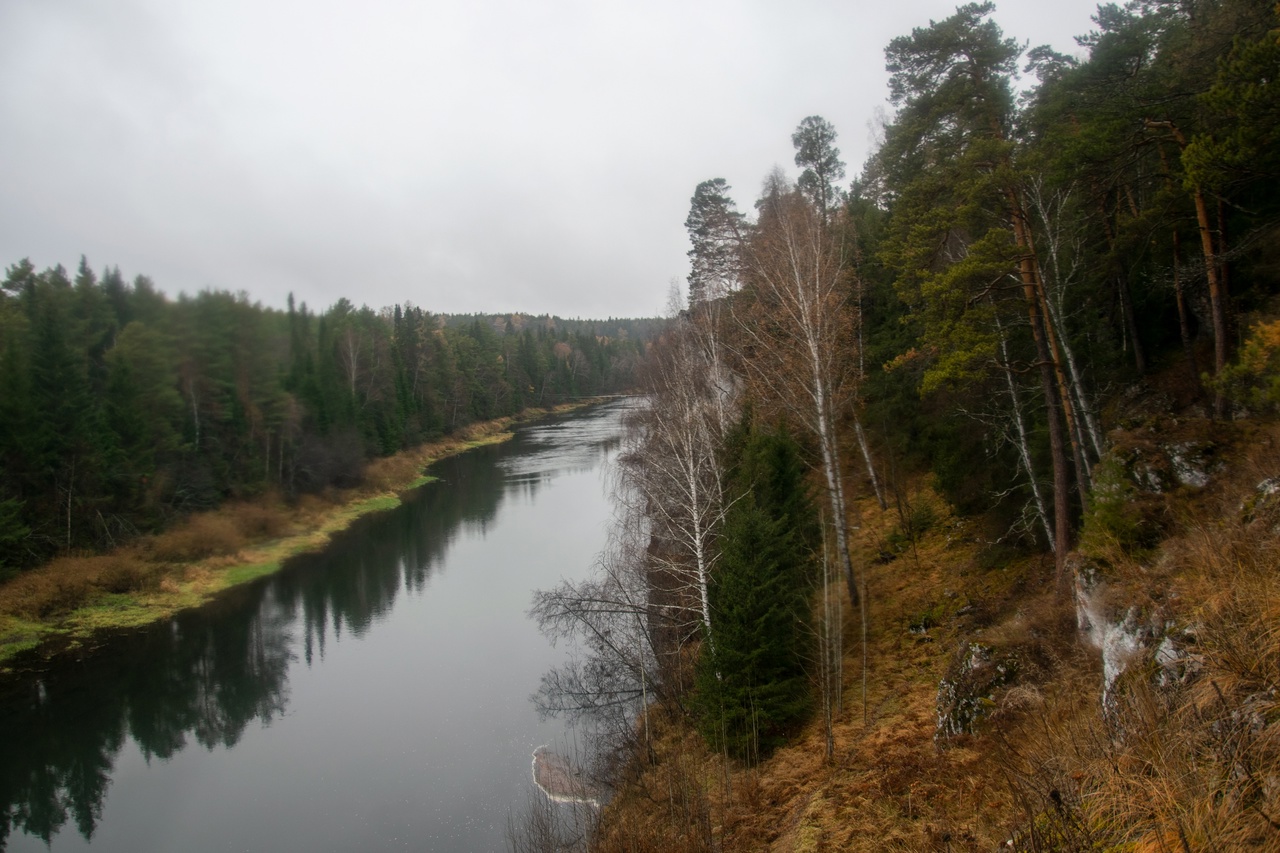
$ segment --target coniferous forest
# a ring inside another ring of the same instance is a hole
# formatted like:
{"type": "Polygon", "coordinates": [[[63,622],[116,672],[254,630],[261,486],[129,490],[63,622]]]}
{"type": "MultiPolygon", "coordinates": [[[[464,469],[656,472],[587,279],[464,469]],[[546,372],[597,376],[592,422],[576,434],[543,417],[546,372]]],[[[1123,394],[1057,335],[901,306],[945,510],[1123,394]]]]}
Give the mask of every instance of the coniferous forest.
{"type": "Polygon", "coordinates": [[[171,300],[142,274],[128,282],[114,266],[97,275],[83,258],[73,276],[60,266],[38,272],[27,260],[9,266],[0,293],[0,566],[11,573],[65,551],[106,548],[162,527],[180,516],[272,490],[286,497],[356,484],[366,461],[452,433],[468,424],[630,387],[651,323],[633,320],[595,322],[516,314],[445,317],[407,303],[376,311],[343,299],[320,313],[292,302],[285,311],[263,307],[244,294],[208,291],[171,300]]]}

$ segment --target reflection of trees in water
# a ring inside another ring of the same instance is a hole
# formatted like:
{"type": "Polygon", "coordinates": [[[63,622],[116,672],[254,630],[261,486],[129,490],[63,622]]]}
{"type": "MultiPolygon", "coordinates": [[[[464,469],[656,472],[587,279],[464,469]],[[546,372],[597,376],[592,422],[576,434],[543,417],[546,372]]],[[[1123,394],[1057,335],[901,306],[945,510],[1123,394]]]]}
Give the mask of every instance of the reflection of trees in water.
{"type": "Polygon", "coordinates": [[[9,742],[0,772],[0,845],[14,828],[49,842],[70,818],[82,836],[90,840],[101,814],[115,759],[128,734],[146,757],[169,758],[185,746],[189,735],[206,747],[235,745],[252,719],[271,719],[282,712],[287,701],[285,677],[290,656],[287,623],[269,609],[218,606],[214,613],[199,611],[182,615],[170,623],[120,637],[71,664],[62,665],[7,686],[0,711],[0,727],[9,742]]]}
{"type": "Polygon", "coordinates": [[[399,511],[367,517],[339,537],[324,553],[301,558],[295,567],[279,576],[271,588],[291,617],[301,611],[303,655],[308,665],[316,654],[323,657],[326,637],[330,631],[337,637],[344,631],[361,637],[376,620],[391,610],[400,591],[422,592],[463,526],[483,529],[493,522],[504,493],[504,476],[495,463],[498,448],[482,448],[465,456],[445,460],[431,470],[443,482],[427,485],[399,511]]]}
{"type": "MultiPolygon", "coordinates": [[[[518,445],[484,448],[439,463],[432,470],[443,482],[425,487],[401,509],[362,519],[321,554],[306,556],[267,583],[229,591],[216,602],[161,625],[113,637],[77,660],[41,671],[0,679],[0,729],[7,744],[0,758],[0,851],[14,829],[49,842],[70,820],[85,839],[91,838],[99,821],[117,755],[131,736],[146,759],[171,759],[192,740],[208,749],[235,746],[252,720],[270,721],[282,714],[288,701],[287,670],[294,657],[295,621],[301,621],[302,654],[309,665],[316,651],[322,656],[327,632],[361,635],[393,605],[401,589],[421,592],[462,528],[483,532],[493,522],[505,493],[523,490],[532,498],[541,482],[512,481],[498,462],[504,455],[522,452],[518,445]]],[[[616,441],[582,443],[575,458],[587,450],[598,461],[616,446],[616,441]]]]}
{"type": "Polygon", "coordinates": [[[294,623],[301,614],[304,653],[309,661],[316,645],[322,654],[327,631],[361,634],[391,608],[401,587],[421,592],[463,524],[485,526],[493,522],[503,493],[503,478],[489,453],[451,460],[437,471],[446,482],[426,489],[401,510],[364,519],[322,555],[309,556],[265,585],[232,591],[209,607],[181,615],[169,623],[116,637],[81,660],[0,684],[0,729],[8,742],[0,764],[0,848],[15,829],[47,842],[70,821],[84,838],[91,839],[101,814],[116,758],[127,737],[132,737],[145,758],[168,760],[193,740],[208,749],[234,746],[253,720],[270,721],[283,713],[288,700],[287,673],[294,656],[294,623]]]}

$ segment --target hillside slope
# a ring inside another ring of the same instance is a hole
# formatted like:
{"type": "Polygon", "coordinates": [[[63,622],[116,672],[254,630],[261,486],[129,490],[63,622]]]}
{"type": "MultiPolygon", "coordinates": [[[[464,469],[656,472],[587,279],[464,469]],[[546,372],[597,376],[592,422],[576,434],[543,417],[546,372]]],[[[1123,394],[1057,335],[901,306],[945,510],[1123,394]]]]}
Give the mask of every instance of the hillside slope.
{"type": "Polygon", "coordinates": [[[1215,423],[1156,387],[1142,386],[1121,397],[1109,413],[1111,448],[1073,561],[1079,581],[1074,602],[1054,600],[1052,557],[1018,553],[994,541],[979,519],[958,519],[925,481],[916,481],[899,508],[882,511],[871,498],[858,502],[858,557],[866,572],[870,613],[864,699],[858,624],[846,603],[843,709],[834,725],[834,756],[826,761],[820,719],[757,768],[728,764],[708,752],[685,716],[672,708],[650,709],[655,748],[634,760],[631,775],[602,816],[600,851],[626,850],[1280,850],[1280,538],[1280,426],[1273,422],[1215,423]]]}

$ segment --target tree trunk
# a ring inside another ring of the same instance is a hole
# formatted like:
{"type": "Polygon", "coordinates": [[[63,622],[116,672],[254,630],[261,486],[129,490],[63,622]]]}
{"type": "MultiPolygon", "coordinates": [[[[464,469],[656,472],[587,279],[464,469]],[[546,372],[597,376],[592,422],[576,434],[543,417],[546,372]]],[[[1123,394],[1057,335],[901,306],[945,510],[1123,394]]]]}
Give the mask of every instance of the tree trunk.
{"type": "Polygon", "coordinates": [[[887,503],[873,462],[865,432],[862,426],[856,402],[852,408],[852,414],[856,437],[865,463],[874,494],[881,510],[887,509],[887,503]]]}
{"type": "MultiPolygon", "coordinates": [[[[1114,275],[1115,288],[1122,316],[1121,320],[1124,331],[1123,338],[1132,342],[1135,367],[1140,375],[1145,375],[1147,371],[1147,363],[1145,352],[1136,322],[1127,275],[1117,269],[1114,275]]],[[[1115,234],[1105,207],[1105,201],[1099,200],[1100,213],[1108,248],[1114,250],[1116,242],[1115,234]]]]}
{"type": "MultiPolygon", "coordinates": [[[[1215,345],[1215,376],[1220,375],[1227,363],[1229,355],[1228,327],[1229,323],[1226,284],[1225,278],[1222,274],[1221,259],[1215,246],[1206,197],[1201,186],[1196,183],[1192,192],[1209,289],[1215,345]]],[[[1186,150],[1187,141],[1180,129],[1171,121],[1156,121],[1148,120],[1144,124],[1149,128],[1163,128],[1169,130],[1181,150],[1186,150]]],[[[1214,413],[1217,418],[1225,417],[1225,396],[1221,390],[1216,390],[1214,401],[1214,413]]]]}
{"type": "MultiPolygon", "coordinates": [[[[1195,203],[1198,226],[1205,258],[1206,273],[1208,277],[1215,345],[1215,376],[1220,376],[1228,362],[1228,323],[1225,284],[1219,273],[1219,261],[1214,246],[1205,196],[1198,184],[1193,192],[1195,203]]],[[[1214,416],[1220,419],[1225,416],[1225,395],[1220,388],[1214,392],[1214,416]]]]}
{"type": "Polygon", "coordinates": [[[837,556],[844,570],[852,602],[858,605],[860,597],[852,561],[847,532],[847,511],[840,469],[839,454],[829,414],[824,411],[827,405],[823,388],[816,388],[816,403],[818,411],[817,426],[825,483],[835,522],[837,556]]]}
{"type": "Polygon", "coordinates": [[[1116,288],[1120,303],[1126,330],[1133,346],[1133,353],[1136,369],[1140,375],[1145,375],[1147,371],[1147,363],[1144,349],[1138,329],[1127,276],[1117,274],[1115,278],[1116,288]]]}
{"type": "Polygon", "coordinates": [[[1189,320],[1189,310],[1186,303],[1186,299],[1181,280],[1181,262],[1180,239],[1176,226],[1172,234],[1173,244],[1173,267],[1172,272],[1176,306],[1178,310],[1180,338],[1190,374],[1191,381],[1198,387],[1200,383],[1200,374],[1195,355],[1189,320]]]}
{"type": "Polygon", "coordinates": [[[1059,401],[1059,391],[1062,386],[1055,381],[1055,360],[1051,353],[1039,297],[1033,257],[1026,239],[1025,221],[1015,193],[1011,190],[1008,194],[1016,238],[1023,251],[1020,269],[1025,301],[1036,347],[1048,424],[1054,483],[1055,555],[1056,593],[1061,600],[1065,600],[1071,590],[1071,579],[1068,575],[1065,556],[1071,545],[1068,467],[1059,401]]]}
{"type": "MultiPolygon", "coordinates": [[[[1064,324],[1061,318],[1062,312],[1054,307],[1053,300],[1046,303],[1050,313],[1050,320],[1057,330],[1057,335],[1068,370],[1071,390],[1079,413],[1078,426],[1081,430],[1081,444],[1086,437],[1095,454],[1095,459],[1100,459],[1104,451],[1104,447],[1100,428],[1092,411],[1084,387],[1083,380],[1072,350],[1066,338],[1064,324]]],[[[1089,469],[1087,453],[1084,459],[1087,476],[1089,469]]]]}
{"type": "Polygon", "coordinates": [[[1043,498],[1032,462],[1020,398],[1013,376],[1013,372],[1008,366],[1009,360],[1005,335],[997,317],[997,327],[1000,339],[1001,363],[1005,376],[1010,396],[1018,442],[1019,456],[1028,478],[1037,512],[1049,545],[1052,552],[1057,553],[1056,539],[1043,498]]]}
{"type": "MultiPolygon", "coordinates": [[[[1025,210],[1017,193],[1010,189],[1008,196],[1016,241],[1023,251],[1020,263],[1020,270],[1036,340],[1039,358],[1042,363],[1042,375],[1058,388],[1051,413],[1060,408],[1067,425],[1068,437],[1076,470],[1077,489],[1083,506],[1088,504],[1088,483],[1069,389],[1055,336],[1049,307],[1038,265],[1034,244],[1026,218],[1025,210]]],[[[1069,540],[1059,534],[1058,541],[1065,543],[1069,540]]],[[[1066,510],[1065,506],[1054,510],[1060,514],[1066,510]]],[[[1051,441],[1054,426],[1050,423],[1051,441]]],[[[1059,474],[1055,470],[1055,484],[1059,474]]]]}

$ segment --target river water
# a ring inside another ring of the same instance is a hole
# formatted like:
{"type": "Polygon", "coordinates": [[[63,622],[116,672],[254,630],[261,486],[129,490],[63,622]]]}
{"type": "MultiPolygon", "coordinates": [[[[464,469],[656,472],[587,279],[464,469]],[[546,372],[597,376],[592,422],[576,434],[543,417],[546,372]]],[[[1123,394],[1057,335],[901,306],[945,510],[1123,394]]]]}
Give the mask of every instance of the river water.
{"type": "Polygon", "coordinates": [[[558,720],[541,721],[530,700],[543,672],[564,659],[567,649],[550,645],[526,614],[533,590],[585,575],[604,543],[611,511],[606,474],[620,442],[623,403],[520,428],[514,440],[442,461],[430,471],[442,479],[417,490],[399,509],[362,519],[321,554],[297,558],[278,574],[163,624],[105,639],[74,661],[0,681],[0,849],[129,851],[485,851],[506,849],[506,824],[536,793],[530,774],[530,754],[541,744],[567,745],[570,735],[558,720]]]}

